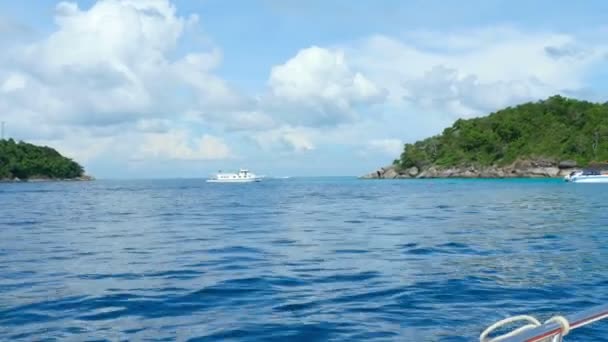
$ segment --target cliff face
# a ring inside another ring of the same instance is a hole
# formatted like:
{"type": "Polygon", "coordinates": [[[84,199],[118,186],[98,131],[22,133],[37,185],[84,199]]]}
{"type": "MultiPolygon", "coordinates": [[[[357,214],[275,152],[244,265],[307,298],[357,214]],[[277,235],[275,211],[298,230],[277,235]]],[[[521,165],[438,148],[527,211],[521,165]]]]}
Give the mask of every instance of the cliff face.
{"type": "Polygon", "coordinates": [[[445,167],[431,166],[427,168],[420,169],[415,166],[404,169],[394,165],[386,166],[366,175],[362,176],[363,179],[389,179],[426,178],[556,178],[563,177],[574,171],[579,169],[574,161],[565,161],[559,162],[547,160],[522,160],[507,166],[502,167],[496,166],[473,166],[445,167]]]}

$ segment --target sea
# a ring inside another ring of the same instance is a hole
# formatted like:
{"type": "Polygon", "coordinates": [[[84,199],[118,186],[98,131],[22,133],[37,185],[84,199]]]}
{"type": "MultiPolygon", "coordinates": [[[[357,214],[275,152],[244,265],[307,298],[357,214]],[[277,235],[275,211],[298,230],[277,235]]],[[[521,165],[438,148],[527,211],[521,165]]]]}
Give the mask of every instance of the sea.
{"type": "MultiPolygon", "coordinates": [[[[496,321],[512,315],[529,314],[544,320],[556,314],[571,314],[608,302],[608,187],[596,184],[571,184],[556,180],[360,180],[354,177],[270,179],[250,184],[212,184],[200,179],[146,180],[105,180],[78,182],[0,184],[0,341],[476,341],[483,330],[496,321]]],[[[608,320],[571,331],[565,341],[608,341],[608,320]]]]}

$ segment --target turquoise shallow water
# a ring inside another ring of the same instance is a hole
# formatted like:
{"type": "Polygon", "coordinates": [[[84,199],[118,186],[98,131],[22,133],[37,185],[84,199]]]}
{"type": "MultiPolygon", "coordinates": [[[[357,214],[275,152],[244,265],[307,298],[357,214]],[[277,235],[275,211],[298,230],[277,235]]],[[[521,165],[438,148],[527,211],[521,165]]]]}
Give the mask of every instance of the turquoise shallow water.
{"type": "MultiPolygon", "coordinates": [[[[97,340],[186,341],[354,341],[473,341],[490,323],[510,315],[526,313],[545,319],[554,314],[569,313],[608,302],[608,186],[569,184],[554,180],[437,180],[365,181],[348,178],[293,179],[247,184],[208,184],[201,180],[109,181],[70,183],[0,184],[0,340],[50,340],[73,341],[97,340]]],[[[608,323],[599,323],[573,332],[567,341],[608,340],[608,323]]]]}

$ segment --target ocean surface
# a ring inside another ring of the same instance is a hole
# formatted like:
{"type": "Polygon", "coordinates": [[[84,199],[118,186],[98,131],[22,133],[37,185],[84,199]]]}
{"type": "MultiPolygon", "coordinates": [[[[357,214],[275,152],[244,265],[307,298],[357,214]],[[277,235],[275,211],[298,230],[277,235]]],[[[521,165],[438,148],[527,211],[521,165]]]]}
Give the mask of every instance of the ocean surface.
{"type": "MultiPolygon", "coordinates": [[[[11,184],[0,184],[0,341],[450,341],[475,341],[483,329],[498,320],[514,314],[532,314],[544,320],[555,314],[568,314],[608,302],[608,186],[563,183],[555,180],[437,180],[367,181],[350,178],[297,178],[249,184],[207,184],[203,179],[11,184]]],[[[599,322],[572,332],[565,341],[608,341],[608,322],[599,322]]]]}

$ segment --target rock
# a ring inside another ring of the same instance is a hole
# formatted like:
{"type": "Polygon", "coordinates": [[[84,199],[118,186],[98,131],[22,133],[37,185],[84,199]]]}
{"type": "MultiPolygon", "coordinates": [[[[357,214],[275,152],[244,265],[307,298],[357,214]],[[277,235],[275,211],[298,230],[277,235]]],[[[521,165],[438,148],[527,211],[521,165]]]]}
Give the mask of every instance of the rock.
{"type": "Polygon", "coordinates": [[[601,171],[606,170],[608,170],[608,163],[604,162],[593,162],[586,166],[590,169],[593,169],[601,171]]]}
{"type": "Polygon", "coordinates": [[[424,170],[417,175],[416,178],[437,178],[438,175],[437,170],[434,166],[432,166],[425,170],[424,170]]]}
{"type": "Polygon", "coordinates": [[[393,179],[398,177],[399,175],[395,169],[394,167],[393,167],[386,170],[385,171],[383,175],[383,178],[388,179],[393,179]]]}
{"type": "Polygon", "coordinates": [[[424,170],[420,172],[415,178],[420,179],[428,178],[427,175],[428,175],[428,171],[426,170],[424,170]]]}
{"type": "Polygon", "coordinates": [[[541,172],[538,174],[544,177],[548,177],[552,178],[557,176],[559,172],[559,168],[554,166],[550,167],[547,167],[541,168],[541,172]]]}
{"type": "Polygon", "coordinates": [[[550,178],[557,177],[559,173],[559,167],[534,167],[530,168],[516,169],[516,172],[519,177],[524,177],[537,178],[548,177],[550,178]]]}
{"type": "Polygon", "coordinates": [[[28,178],[21,179],[17,177],[9,178],[0,178],[0,183],[6,183],[4,182],[15,183],[30,183],[53,182],[65,182],[88,181],[93,181],[96,179],[92,176],[88,175],[84,175],[74,178],[67,178],[63,179],[59,178],[50,178],[46,176],[36,176],[28,178]]]}
{"type": "Polygon", "coordinates": [[[573,168],[571,169],[560,169],[557,176],[562,178],[568,175],[574,171],[578,171],[580,169],[573,168]]]}
{"type": "Polygon", "coordinates": [[[414,177],[418,175],[419,171],[419,170],[416,166],[410,167],[412,168],[407,169],[407,173],[410,177],[414,177]]]}
{"type": "Polygon", "coordinates": [[[482,178],[503,178],[505,177],[505,173],[502,169],[498,169],[494,166],[490,166],[481,170],[479,173],[479,177],[482,178]]]}
{"type": "Polygon", "coordinates": [[[558,176],[559,174],[560,169],[559,168],[554,166],[555,167],[549,167],[545,168],[545,174],[549,177],[553,178],[558,176]]]}
{"type": "Polygon", "coordinates": [[[496,166],[478,167],[480,166],[461,166],[445,168],[434,166],[423,168],[412,167],[405,170],[399,170],[393,165],[381,168],[375,172],[361,177],[362,178],[384,178],[388,179],[403,178],[547,178],[562,177],[575,170],[572,168],[566,168],[566,166],[572,165],[573,161],[563,161],[559,163],[553,160],[546,158],[540,158],[538,159],[524,159],[518,160],[510,165],[500,167],[496,166]]]}
{"type": "Polygon", "coordinates": [[[557,166],[557,162],[555,160],[546,158],[539,158],[533,160],[532,163],[534,166],[544,168],[549,168],[557,166]]]}
{"type": "Polygon", "coordinates": [[[364,175],[358,178],[363,179],[374,179],[379,178],[377,173],[376,172],[372,172],[374,173],[371,173],[364,175]]]}
{"type": "Polygon", "coordinates": [[[520,159],[514,162],[511,166],[516,169],[523,170],[533,168],[539,168],[552,167],[558,165],[554,160],[542,158],[537,159],[520,159]]]}
{"type": "Polygon", "coordinates": [[[576,168],[577,166],[577,162],[573,160],[563,160],[565,161],[560,161],[558,165],[559,169],[569,169],[576,168]]]}
{"type": "Polygon", "coordinates": [[[448,178],[453,177],[454,173],[455,173],[453,169],[446,169],[444,170],[439,170],[438,169],[437,174],[434,175],[433,178],[437,177],[444,178],[448,178]]]}
{"type": "Polygon", "coordinates": [[[478,175],[476,171],[476,170],[469,169],[471,170],[466,170],[463,174],[462,172],[462,177],[467,178],[477,178],[478,176],[478,175]]]}
{"type": "Polygon", "coordinates": [[[387,174],[388,172],[388,176],[392,176],[392,177],[389,178],[394,178],[398,175],[393,164],[388,166],[382,167],[375,171],[371,173],[364,175],[359,178],[364,179],[378,179],[387,178],[387,174]],[[393,175],[393,171],[395,174],[393,175]]]}

